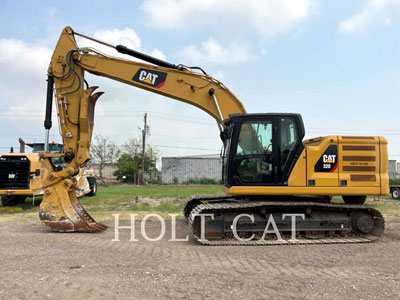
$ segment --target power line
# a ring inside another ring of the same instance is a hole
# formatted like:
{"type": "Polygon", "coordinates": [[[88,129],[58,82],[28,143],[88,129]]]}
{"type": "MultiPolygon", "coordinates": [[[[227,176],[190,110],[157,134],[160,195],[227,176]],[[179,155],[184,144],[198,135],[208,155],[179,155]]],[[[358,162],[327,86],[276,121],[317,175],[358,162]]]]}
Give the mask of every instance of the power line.
{"type": "MultiPolygon", "coordinates": [[[[214,140],[218,138],[214,137],[216,138],[210,137],[188,136],[182,136],[163,134],[151,134],[148,136],[153,137],[162,137],[171,138],[190,139],[195,139],[210,140],[214,140]]],[[[128,134],[104,134],[105,136],[112,137],[141,137],[141,135],[139,134],[130,134],[126,133],[128,134]]],[[[0,133],[0,137],[14,137],[18,135],[24,137],[32,137],[41,136],[44,134],[28,134],[30,135],[23,134],[5,135],[1,135],[0,133]]]]}
{"type": "Polygon", "coordinates": [[[17,134],[9,135],[0,135],[0,137],[14,137],[18,135],[26,137],[30,136],[34,137],[32,136],[41,136],[43,135],[44,137],[44,134],[21,134],[15,133],[17,134]]]}
{"type": "Polygon", "coordinates": [[[215,126],[215,123],[213,122],[202,121],[198,121],[190,119],[176,118],[169,117],[157,116],[157,118],[165,119],[168,120],[179,121],[191,123],[202,124],[207,125],[211,125],[215,126]]]}
{"type": "MultiPolygon", "coordinates": [[[[98,112],[96,113],[96,117],[100,117],[105,116],[109,117],[110,116],[115,117],[113,116],[118,117],[122,114],[134,114],[140,116],[144,113],[149,113],[164,116],[171,118],[183,119],[182,115],[172,114],[162,112],[148,111],[128,111],[108,110],[106,111],[98,112]],[[112,115],[115,114],[117,115],[112,115]]],[[[24,114],[6,114],[0,115],[0,117],[3,116],[10,116],[12,117],[23,116],[42,117],[44,114],[44,112],[40,111],[14,110],[0,110],[0,112],[11,113],[26,113],[24,114]],[[39,113],[41,114],[36,114],[32,115],[32,113],[39,113]]],[[[205,122],[213,124],[213,123],[208,121],[201,117],[192,117],[189,120],[187,119],[184,120],[192,121],[193,119],[197,119],[202,121],[205,122]]],[[[124,117],[131,117],[131,115],[127,116],[124,117]]],[[[54,113],[53,116],[57,116],[54,113]]]]}
{"type": "MultiPolygon", "coordinates": [[[[189,147],[175,146],[165,145],[149,144],[150,146],[155,147],[172,148],[181,149],[198,150],[216,151],[220,151],[220,149],[201,148],[189,147]]],[[[15,148],[18,146],[12,145],[10,146],[0,146],[1,149],[10,149],[11,147],[15,148]]],[[[396,156],[396,157],[400,156],[400,154],[389,154],[389,156],[396,156]]],[[[119,146],[124,146],[122,145],[116,145],[119,146]]]]}
{"type": "MultiPolygon", "coordinates": [[[[214,140],[217,138],[209,137],[190,136],[180,136],[164,134],[154,134],[152,133],[148,135],[151,137],[163,137],[172,138],[191,139],[197,139],[210,140],[214,140]]],[[[127,137],[132,136],[139,137],[142,135],[138,134],[104,134],[105,136],[114,137],[127,137]]],[[[96,135],[96,132],[95,133],[96,135]]]]}
{"type": "MultiPolygon", "coordinates": [[[[342,135],[340,134],[329,132],[312,131],[307,131],[306,134],[310,133],[315,134],[333,135],[342,135]]],[[[382,133],[382,135],[389,136],[400,136],[400,133],[396,134],[390,133],[382,133]]],[[[346,132],[345,135],[348,134],[352,134],[352,132],[346,132]]]]}
{"type": "MultiPolygon", "coordinates": [[[[357,132],[377,132],[374,134],[380,134],[387,136],[400,136],[400,132],[400,130],[386,129],[375,129],[367,130],[369,129],[364,130],[358,129],[329,129],[325,128],[320,130],[326,130],[324,131],[308,131],[305,133],[310,134],[336,135],[339,134],[334,131],[347,131],[343,134],[360,134],[357,132]],[[387,133],[384,131],[393,132],[399,132],[399,133],[387,133]]],[[[166,120],[182,122],[198,124],[212,126],[216,125],[214,122],[204,121],[196,121],[198,120],[180,118],[160,116],[154,116],[160,119],[164,119],[166,120]]],[[[10,114],[4,115],[0,114],[0,118],[3,117],[15,117],[38,118],[43,118],[43,115],[21,114],[10,114]]],[[[111,118],[132,118],[132,115],[124,115],[119,114],[113,115],[105,114],[103,115],[96,115],[96,118],[104,118],[102,117],[111,118]]],[[[316,128],[309,128],[314,130],[318,128],[316,128]]],[[[55,118],[57,116],[52,116],[55,118]]]]}
{"type": "MultiPolygon", "coordinates": [[[[198,117],[182,118],[182,115],[171,114],[162,112],[150,111],[135,111],[108,110],[100,113],[97,113],[95,117],[110,117],[127,118],[131,118],[133,113],[138,116],[146,112],[153,114],[158,118],[177,121],[187,122],[199,124],[211,125],[215,125],[214,123],[198,117]],[[195,119],[200,120],[200,121],[193,120],[195,119]]],[[[399,134],[392,134],[386,133],[383,135],[391,135],[395,136],[400,135],[400,130],[392,129],[353,129],[323,128],[309,127],[309,129],[319,131],[307,131],[307,133],[320,134],[329,134],[333,131],[349,131],[345,134],[350,134],[353,132],[382,132],[386,131],[391,132],[399,132],[399,134]]],[[[0,114],[0,117],[43,117],[44,112],[38,111],[14,110],[0,110],[0,112],[16,112],[27,113],[25,114],[0,114]],[[41,113],[40,115],[36,115],[31,113],[41,113]]]]}
{"type": "MultiPolygon", "coordinates": [[[[196,150],[214,151],[220,151],[220,149],[216,149],[202,148],[188,147],[176,146],[164,145],[150,144],[146,144],[152,147],[169,148],[183,149],[196,150]]],[[[117,145],[117,147],[120,147],[125,145],[117,145]]]]}
{"type": "MultiPolygon", "coordinates": [[[[181,122],[192,123],[210,126],[215,126],[214,122],[203,121],[199,121],[191,119],[176,118],[160,116],[156,116],[157,118],[181,122]]],[[[34,115],[28,114],[30,115],[0,115],[0,119],[2,117],[17,117],[36,118],[42,118],[45,116],[41,115],[34,115]]],[[[132,118],[132,115],[96,115],[96,118],[104,118],[102,117],[111,118],[120,118],[118,119],[125,118],[132,118]]],[[[52,117],[56,118],[55,116],[52,117]]]]}
{"type": "Polygon", "coordinates": [[[158,145],[152,144],[154,145],[149,145],[152,146],[157,147],[172,148],[183,149],[200,150],[216,151],[220,151],[220,149],[213,149],[197,148],[189,147],[173,146],[162,145],[158,145]]]}
{"type": "MultiPolygon", "coordinates": [[[[155,145],[147,144],[153,147],[168,148],[180,149],[193,150],[210,151],[220,151],[220,149],[211,149],[201,148],[185,147],[175,146],[159,145],[155,145]]],[[[18,147],[16,146],[11,146],[7,147],[0,147],[0,149],[10,149],[11,147],[16,148],[18,147]]],[[[120,146],[122,145],[117,145],[120,146]]]]}
{"type": "Polygon", "coordinates": [[[342,129],[324,128],[317,128],[309,127],[309,129],[314,130],[318,130],[341,131],[363,131],[367,132],[374,131],[393,131],[400,132],[400,130],[392,129],[342,129]]]}

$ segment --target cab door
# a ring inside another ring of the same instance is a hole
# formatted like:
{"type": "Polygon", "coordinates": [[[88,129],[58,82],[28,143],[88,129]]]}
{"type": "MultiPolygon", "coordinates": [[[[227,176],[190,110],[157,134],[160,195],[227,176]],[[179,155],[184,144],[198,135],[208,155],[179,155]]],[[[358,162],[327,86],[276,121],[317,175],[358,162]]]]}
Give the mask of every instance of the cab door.
{"type": "Polygon", "coordinates": [[[303,149],[302,139],[304,135],[304,128],[302,131],[302,122],[299,122],[297,115],[279,115],[281,116],[276,116],[277,132],[276,142],[277,140],[276,152],[277,170],[276,168],[277,184],[280,185],[286,185],[291,172],[295,164],[303,149]]]}
{"type": "Polygon", "coordinates": [[[233,155],[232,166],[232,173],[233,185],[274,185],[276,180],[276,171],[275,147],[276,141],[275,119],[271,117],[261,119],[253,118],[249,118],[243,121],[240,125],[240,130],[237,136],[237,143],[231,153],[233,155]]]}
{"type": "Polygon", "coordinates": [[[297,114],[256,114],[242,116],[232,118],[235,127],[232,139],[230,153],[229,171],[230,185],[287,185],[288,178],[295,164],[303,149],[302,140],[304,136],[304,127],[302,121],[301,116],[297,114]]]}

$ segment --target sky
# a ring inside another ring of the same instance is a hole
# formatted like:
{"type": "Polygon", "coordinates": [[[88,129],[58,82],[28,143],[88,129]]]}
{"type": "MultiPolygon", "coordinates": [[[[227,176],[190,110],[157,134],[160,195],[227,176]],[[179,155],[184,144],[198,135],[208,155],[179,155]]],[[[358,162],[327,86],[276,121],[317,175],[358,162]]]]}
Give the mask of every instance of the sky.
{"type": "MultiPolygon", "coordinates": [[[[44,142],[43,124],[46,93],[46,73],[52,52],[62,29],[70,25],[74,30],[113,44],[121,44],[173,63],[202,67],[206,72],[224,83],[241,101],[249,113],[286,112],[302,114],[308,138],[329,135],[380,135],[388,138],[390,159],[400,160],[400,83],[400,0],[356,0],[352,1],[292,0],[172,0],[122,1],[114,0],[80,1],[18,1],[0,0],[0,152],[8,152],[10,146],[18,147],[18,136],[29,142],[44,142]]],[[[94,132],[108,137],[118,145],[122,145],[128,138],[140,138],[139,128],[143,127],[143,115],[147,111],[150,130],[148,143],[159,149],[162,156],[181,156],[219,153],[221,146],[218,130],[214,120],[204,112],[189,105],[108,79],[88,74],[86,78],[90,85],[97,85],[105,94],[97,101],[94,132]]],[[[61,142],[56,121],[53,117],[52,140],[61,142]]],[[[80,46],[93,46],[85,40],[77,39],[80,46]]],[[[115,56],[115,52],[95,47],[115,56]]]]}

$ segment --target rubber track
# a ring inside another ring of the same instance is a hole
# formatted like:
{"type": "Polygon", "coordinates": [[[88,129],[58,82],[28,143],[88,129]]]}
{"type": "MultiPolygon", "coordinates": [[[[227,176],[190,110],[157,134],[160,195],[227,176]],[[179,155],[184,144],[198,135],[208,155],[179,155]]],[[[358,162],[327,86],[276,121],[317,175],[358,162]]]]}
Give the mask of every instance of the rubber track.
{"type": "Polygon", "coordinates": [[[231,238],[224,238],[220,240],[206,241],[200,239],[197,234],[198,229],[193,227],[195,217],[203,213],[207,213],[227,211],[239,211],[251,209],[256,209],[262,207],[277,207],[304,208],[332,210],[347,210],[367,213],[373,216],[377,229],[383,232],[384,228],[384,218],[380,212],[369,207],[353,204],[337,204],[310,202],[295,202],[249,201],[244,201],[238,202],[239,197],[225,194],[217,194],[213,195],[201,195],[189,197],[185,202],[184,207],[184,213],[186,217],[192,233],[202,245],[217,246],[261,246],[284,245],[299,245],[322,244],[338,244],[361,243],[367,243],[372,242],[378,239],[380,235],[359,235],[357,236],[353,233],[347,237],[333,238],[307,239],[297,239],[296,241],[284,240],[257,240],[244,242],[231,238]],[[201,201],[211,201],[210,203],[202,204],[201,201]],[[189,212],[186,210],[191,207],[193,209],[189,212]],[[232,202],[226,202],[231,198],[232,202]]]}

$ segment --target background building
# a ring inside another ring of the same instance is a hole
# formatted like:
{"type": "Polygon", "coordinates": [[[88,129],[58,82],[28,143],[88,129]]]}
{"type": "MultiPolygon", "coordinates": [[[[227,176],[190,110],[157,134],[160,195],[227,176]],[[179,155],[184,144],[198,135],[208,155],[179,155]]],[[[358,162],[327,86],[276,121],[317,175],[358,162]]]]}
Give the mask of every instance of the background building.
{"type": "Polygon", "coordinates": [[[400,178],[400,162],[397,162],[396,164],[397,168],[396,169],[397,173],[397,177],[395,178],[400,178]]]}
{"type": "Polygon", "coordinates": [[[396,179],[398,175],[398,172],[396,160],[389,160],[389,178],[392,179],[396,179]]]}
{"type": "MultiPolygon", "coordinates": [[[[117,169],[116,165],[112,164],[105,166],[102,171],[103,179],[106,181],[116,181],[116,177],[113,174],[117,169]]],[[[93,170],[97,178],[98,176],[99,178],[99,164],[93,163],[91,163],[90,166],[93,170]]]]}
{"type": "Polygon", "coordinates": [[[212,179],[219,182],[222,178],[222,158],[220,158],[219,154],[214,154],[210,155],[193,156],[179,157],[162,157],[162,183],[174,183],[174,177],[178,178],[178,183],[183,183],[191,179],[196,179],[205,178],[212,179]]]}

